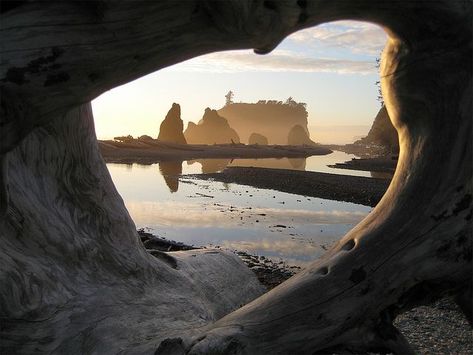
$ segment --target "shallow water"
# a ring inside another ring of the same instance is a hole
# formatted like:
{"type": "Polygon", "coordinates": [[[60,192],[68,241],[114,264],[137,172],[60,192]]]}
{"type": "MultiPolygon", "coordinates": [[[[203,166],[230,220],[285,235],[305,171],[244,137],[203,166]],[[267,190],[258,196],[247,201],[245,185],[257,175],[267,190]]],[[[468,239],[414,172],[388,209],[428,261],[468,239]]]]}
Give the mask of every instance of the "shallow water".
{"type": "MultiPolygon", "coordinates": [[[[313,171],[345,175],[372,177],[374,173],[367,171],[362,171],[333,168],[327,166],[332,165],[350,160],[356,156],[339,151],[334,151],[333,153],[325,155],[313,156],[306,158],[275,158],[253,159],[202,159],[183,162],[182,167],[184,174],[201,173],[213,173],[221,171],[227,167],[252,167],[275,168],[308,171],[313,171]]],[[[174,162],[174,164],[179,164],[179,162],[174,162]]]]}
{"type": "MultiPolygon", "coordinates": [[[[331,244],[342,236],[368,214],[371,208],[357,204],[326,200],[240,185],[194,179],[187,177],[178,177],[182,173],[198,173],[209,168],[209,163],[216,167],[224,165],[216,160],[202,164],[195,162],[173,162],[163,164],[141,165],[107,164],[116,186],[138,228],[144,228],[165,238],[199,246],[218,246],[245,251],[257,255],[263,255],[274,260],[283,259],[291,264],[303,265],[320,256],[331,244]]],[[[239,159],[232,162],[233,166],[255,166],[253,161],[239,159]]],[[[273,168],[277,164],[292,164],[281,159],[266,159],[273,168]]],[[[318,165],[310,157],[306,162],[305,169],[315,169],[318,165]]],[[[328,160],[325,155],[324,163],[328,160]]],[[[353,171],[343,170],[344,173],[353,171]]]]}

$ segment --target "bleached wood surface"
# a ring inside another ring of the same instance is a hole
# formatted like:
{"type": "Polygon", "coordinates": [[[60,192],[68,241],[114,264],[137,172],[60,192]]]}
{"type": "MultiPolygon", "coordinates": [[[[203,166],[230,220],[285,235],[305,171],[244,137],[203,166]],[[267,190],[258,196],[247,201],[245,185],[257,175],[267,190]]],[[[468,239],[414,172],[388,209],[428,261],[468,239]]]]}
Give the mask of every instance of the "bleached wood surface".
{"type": "Polygon", "coordinates": [[[472,246],[472,1],[378,1],[374,0],[254,1],[235,0],[226,2],[195,1],[117,2],[16,2],[2,8],[1,26],[2,40],[0,68],[1,109],[0,144],[1,162],[0,293],[1,351],[16,353],[152,353],[157,347],[160,354],[307,354],[347,350],[357,352],[372,350],[409,354],[409,345],[392,325],[392,319],[400,312],[444,294],[453,294],[471,320],[472,246]],[[204,53],[233,48],[256,48],[261,54],[269,51],[292,31],[339,19],[355,19],[379,23],[390,34],[381,65],[383,94],[388,112],[400,136],[400,160],[389,190],[374,211],[331,250],[304,271],[235,312],[230,311],[258,296],[261,291],[253,276],[234,256],[210,251],[175,253],[177,268],[146,253],[139,243],[134,226],[97,150],[89,101],[104,91],[158,69],[204,53]]]}

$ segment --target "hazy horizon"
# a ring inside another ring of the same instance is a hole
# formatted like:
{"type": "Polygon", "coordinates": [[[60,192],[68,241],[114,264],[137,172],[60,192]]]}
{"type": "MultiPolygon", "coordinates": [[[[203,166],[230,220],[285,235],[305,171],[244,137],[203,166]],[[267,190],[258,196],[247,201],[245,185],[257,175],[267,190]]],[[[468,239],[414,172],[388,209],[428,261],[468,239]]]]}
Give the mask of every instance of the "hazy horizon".
{"type": "Polygon", "coordinates": [[[309,131],[313,140],[322,143],[352,143],[353,139],[367,133],[380,107],[375,82],[379,80],[375,59],[380,55],[386,39],[384,31],[376,25],[352,21],[339,21],[297,32],[288,37],[270,54],[263,56],[253,54],[251,50],[230,51],[213,53],[195,58],[158,71],[104,93],[93,101],[97,138],[102,139],[111,139],[116,136],[131,134],[135,137],[143,135],[158,136],[160,124],[174,101],[181,105],[181,117],[186,128],[189,121],[197,123],[202,117],[205,108],[219,109],[224,106],[226,93],[231,90],[235,93],[234,102],[254,103],[260,100],[273,100],[284,101],[291,96],[295,101],[307,103],[309,131]]]}

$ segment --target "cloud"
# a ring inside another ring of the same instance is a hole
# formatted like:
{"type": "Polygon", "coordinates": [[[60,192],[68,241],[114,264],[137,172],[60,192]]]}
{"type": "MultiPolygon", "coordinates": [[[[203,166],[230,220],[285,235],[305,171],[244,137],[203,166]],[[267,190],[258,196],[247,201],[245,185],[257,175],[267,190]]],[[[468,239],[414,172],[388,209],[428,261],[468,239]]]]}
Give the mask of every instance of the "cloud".
{"type": "Polygon", "coordinates": [[[254,54],[252,50],[243,50],[212,53],[192,59],[174,66],[168,70],[191,72],[210,72],[225,73],[248,72],[299,72],[351,74],[377,74],[374,58],[380,55],[386,41],[386,34],[380,27],[372,24],[352,21],[339,21],[333,23],[325,24],[295,33],[288,37],[280,47],[287,49],[278,48],[271,53],[263,56],[254,54]],[[333,51],[342,49],[345,53],[334,56],[333,51]],[[365,57],[359,60],[360,55],[365,57]]]}
{"type": "Polygon", "coordinates": [[[252,211],[236,207],[232,207],[234,212],[227,211],[229,206],[223,208],[219,206],[215,206],[211,203],[205,205],[205,212],[202,214],[202,203],[180,202],[145,202],[127,201],[126,206],[136,223],[140,225],[146,225],[151,221],[156,221],[162,225],[178,227],[205,227],[232,228],[240,226],[240,216],[244,217],[247,222],[247,216],[252,216],[248,221],[250,223],[256,218],[260,219],[259,228],[264,225],[267,227],[278,224],[299,225],[297,226],[323,224],[327,225],[344,224],[355,224],[361,221],[367,214],[367,212],[359,211],[346,211],[334,210],[326,211],[322,210],[316,211],[296,209],[261,208],[253,208],[252,211]],[[262,214],[267,216],[263,219],[257,216],[262,214]]]}
{"type": "Polygon", "coordinates": [[[325,24],[295,33],[289,36],[287,40],[299,44],[305,44],[313,47],[317,47],[321,50],[324,48],[330,48],[341,47],[355,54],[362,54],[372,56],[378,56],[384,47],[386,42],[387,36],[383,29],[379,26],[367,23],[352,21],[339,21],[337,22],[325,24]]]}
{"type": "Polygon", "coordinates": [[[377,72],[375,64],[373,60],[357,60],[330,58],[317,58],[304,54],[293,51],[283,50],[276,50],[272,53],[264,56],[256,55],[250,51],[232,51],[213,53],[190,60],[173,67],[173,70],[183,71],[216,72],[226,73],[258,71],[273,72],[317,72],[347,74],[372,74],[377,72]]]}

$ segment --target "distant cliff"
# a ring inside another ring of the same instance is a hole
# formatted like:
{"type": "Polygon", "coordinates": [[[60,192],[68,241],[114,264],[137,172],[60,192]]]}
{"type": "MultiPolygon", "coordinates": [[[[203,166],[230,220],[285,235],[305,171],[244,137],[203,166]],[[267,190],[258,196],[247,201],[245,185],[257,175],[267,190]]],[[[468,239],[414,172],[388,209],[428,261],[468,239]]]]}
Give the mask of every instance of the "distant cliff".
{"type": "Polygon", "coordinates": [[[367,136],[354,143],[357,144],[372,144],[379,145],[384,147],[391,152],[395,152],[399,151],[399,144],[397,131],[396,131],[391,122],[385,106],[383,106],[379,111],[375,118],[372,126],[367,136]]]}
{"type": "Polygon", "coordinates": [[[237,131],[240,137],[242,143],[248,143],[250,135],[254,132],[256,132],[267,137],[269,144],[287,144],[288,134],[294,126],[299,125],[309,134],[307,126],[307,119],[308,115],[305,103],[298,103],[290,98],[285,102],[272,100],[268,101],[263,100],[256,103],[230,103],[218,110],[219,114],[227,119],[229,125],[237,131]]]}
{"type": "Polygon", "coordinates": [[[189,122],[188,126],[184,133],[186,141],[190,144],[211,144],[234,143],[240,143],[240,139],[239,136],[235,130],[231,128],[226,119],[219,115],[216,110],[211,110],[210,108],[206,108],[203,117],[198,124],[191,122],[189,122]]]}

